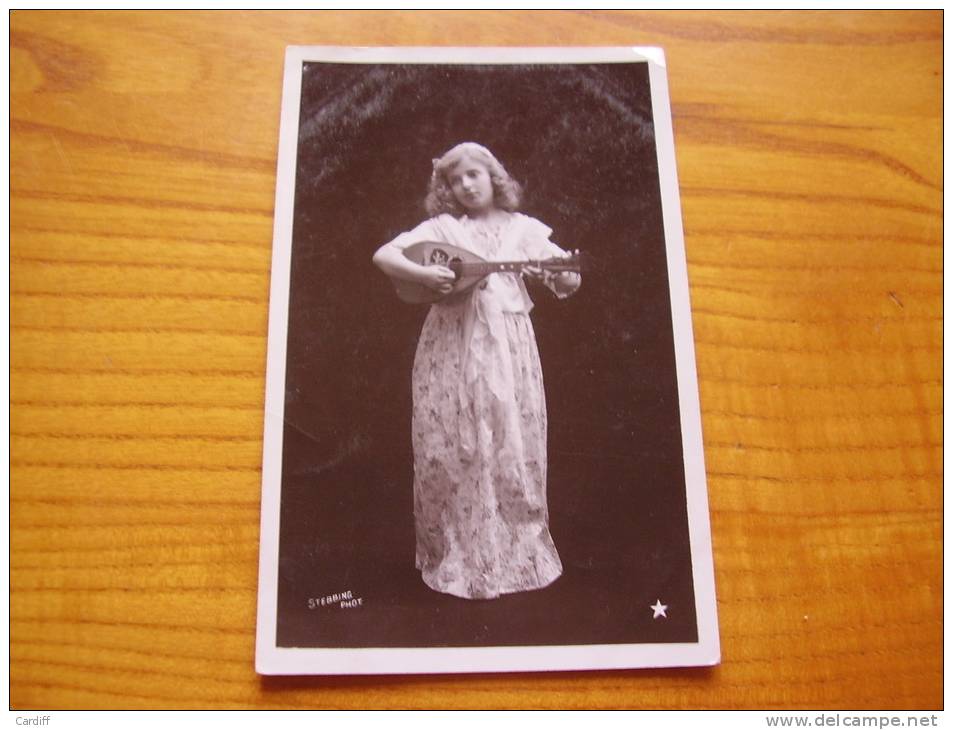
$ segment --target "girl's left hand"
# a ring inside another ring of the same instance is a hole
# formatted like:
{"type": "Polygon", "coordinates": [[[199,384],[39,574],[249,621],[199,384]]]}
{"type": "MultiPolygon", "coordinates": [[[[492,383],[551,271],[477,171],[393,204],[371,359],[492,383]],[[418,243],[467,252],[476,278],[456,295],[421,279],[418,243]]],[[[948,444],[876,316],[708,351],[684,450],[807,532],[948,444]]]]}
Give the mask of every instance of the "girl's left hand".
{"type": "Polygon", "coordinates": [[[542,267],[528,265],[522,267],[521,273],[529,278],[543,283],[548,284],[553,277],[553,274],[543,269],[542,267]]]}
{"type": "Polygon", "coordinates": [[[564,272],[555,274],[538,266],[527,265],[522,268],[522,273],[526,276],[532,279],[540,282],[558,294],[567,295],[575,291],[581,285],[581,278],[580,274],[573,272],[564,272]]]}

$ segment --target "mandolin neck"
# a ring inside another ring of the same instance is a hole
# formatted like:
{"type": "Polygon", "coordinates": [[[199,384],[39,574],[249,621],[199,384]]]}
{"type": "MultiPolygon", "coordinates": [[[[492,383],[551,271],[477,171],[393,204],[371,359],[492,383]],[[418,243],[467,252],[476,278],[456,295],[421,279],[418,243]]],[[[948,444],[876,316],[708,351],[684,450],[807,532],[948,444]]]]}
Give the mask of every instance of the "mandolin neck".
{"type": "Polygon", "coordinates": [[[536,267],[549,271],[579,271],[579,263],[549,259],[548,260],[496,262],[495,261],[471,262],[454,261],[446,265],[459,276],[484,276],[494,273],[521,272],[524,267],[536,267]]]}

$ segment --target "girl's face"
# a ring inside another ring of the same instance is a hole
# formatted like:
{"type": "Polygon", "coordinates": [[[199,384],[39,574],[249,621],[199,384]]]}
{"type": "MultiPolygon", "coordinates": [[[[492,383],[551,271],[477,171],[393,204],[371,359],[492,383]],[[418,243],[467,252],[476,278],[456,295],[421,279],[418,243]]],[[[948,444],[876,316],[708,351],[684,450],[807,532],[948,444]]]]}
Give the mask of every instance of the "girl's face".
{"type": "Polygon", "coordinates": [[[494,191],[491,178],[487,167],[482,163],[468,156],[464,156],[446,172],[446,178],[457,201],[470,213],[484,213],[494,208],[494,191]]]}

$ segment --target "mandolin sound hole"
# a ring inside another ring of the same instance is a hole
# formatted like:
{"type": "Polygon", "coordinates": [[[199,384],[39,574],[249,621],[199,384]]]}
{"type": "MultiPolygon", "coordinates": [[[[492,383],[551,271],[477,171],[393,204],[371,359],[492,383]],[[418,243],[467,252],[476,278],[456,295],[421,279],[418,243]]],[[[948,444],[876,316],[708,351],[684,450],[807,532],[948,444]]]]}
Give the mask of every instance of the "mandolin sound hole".
{"type": "Polygon", "coordinates": [[[431,251],[429,258],[429,265],[446,265],[449,259],[449,255],[444,250],[436,248],[431,251]]]}

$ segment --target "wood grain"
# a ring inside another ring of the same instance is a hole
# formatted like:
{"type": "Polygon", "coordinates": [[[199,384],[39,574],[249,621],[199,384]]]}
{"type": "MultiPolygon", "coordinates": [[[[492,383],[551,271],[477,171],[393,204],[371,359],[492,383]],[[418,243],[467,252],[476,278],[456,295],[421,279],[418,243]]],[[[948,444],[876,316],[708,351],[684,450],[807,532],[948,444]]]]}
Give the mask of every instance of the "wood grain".
{"type": "Polygon", "coordinates": [[[16,708],[611,707],[649,708],[942,708],[942,12],[13,12],[11,18],[11,705],[16,708]],[[253,668],[263,396],[272,220],[283,54],[288,44],[661,45],[667,52],[696,338],[724,662],[717,669],[467,677],[260,679],[253,668]]]}

